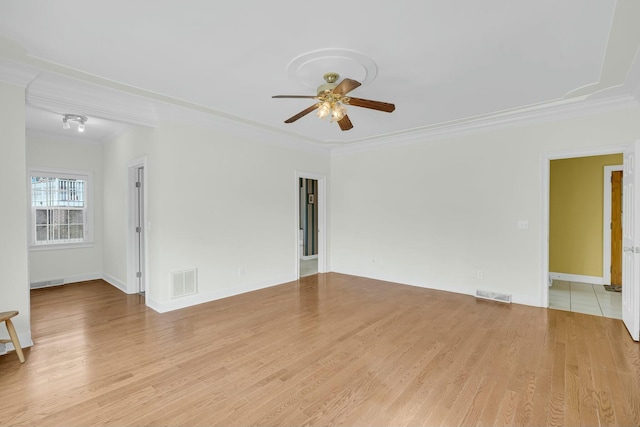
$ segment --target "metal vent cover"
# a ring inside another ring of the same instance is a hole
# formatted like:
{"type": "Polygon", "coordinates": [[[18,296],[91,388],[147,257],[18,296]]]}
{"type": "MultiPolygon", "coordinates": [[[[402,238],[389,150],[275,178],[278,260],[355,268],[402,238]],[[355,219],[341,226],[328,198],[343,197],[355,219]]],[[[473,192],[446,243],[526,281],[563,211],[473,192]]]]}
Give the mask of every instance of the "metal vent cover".
{"type": "Polygon", "coordinates": [[[171,298],[176,298],[196,294],[197,292],[197,269],[191,269],[171,273],[171,298]]]}
{"type": "Polygon", "coordinates": [[[54,280],[50,280],[38,282],[31,283],[30,286],[31,289],[35,289],[48,287],[61,285],[65,283],[64,279],[56,279],[54,280]]]}
{"type": "Polygon", "coordinates": [[[511,303],[511,295],[509,294],[502,293],[490,291],[480,290],[476,290],[475,296],[478,298],[507,303],[511,303]]]}

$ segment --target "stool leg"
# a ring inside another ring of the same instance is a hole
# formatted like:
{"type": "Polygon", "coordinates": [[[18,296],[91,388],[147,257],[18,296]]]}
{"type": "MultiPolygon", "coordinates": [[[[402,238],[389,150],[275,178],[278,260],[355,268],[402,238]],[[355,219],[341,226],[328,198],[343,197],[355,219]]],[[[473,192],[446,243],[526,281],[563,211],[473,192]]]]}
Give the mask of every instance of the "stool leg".
{"type": "Polygon", "coordinates": [[[19,359],[20,363],[25,363],[25,358],[15,329],[10,319],[6,319],[5,321],[7,329],[14,347],[19,359]]]}

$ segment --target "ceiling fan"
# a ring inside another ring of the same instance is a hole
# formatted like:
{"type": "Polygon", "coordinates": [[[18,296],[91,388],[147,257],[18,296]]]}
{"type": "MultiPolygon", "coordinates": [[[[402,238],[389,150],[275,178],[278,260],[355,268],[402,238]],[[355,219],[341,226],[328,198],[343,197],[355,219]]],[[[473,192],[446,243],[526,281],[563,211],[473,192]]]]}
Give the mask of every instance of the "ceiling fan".
{"type": "Polygon", "coordinates": [[[271,98],[303,98],[316,99],[320,101],[286,120],[285,123],[292,123],[317,109],[317,113],[318,117],[323,118],[330,117],[331,122],[336,121],[343,131],[350,130],[353,126],[347,114],[346,105],[357,106],[390,113],[396,109],[394,104],[346,96],[346,94],[355,89],[362,84],[357,81],[346,78],[339,83],[336,83],[339,77],[338,73],[330,72],[323,75],[326,83],[318,87],[317,95],[276,95],[271,98]]]}

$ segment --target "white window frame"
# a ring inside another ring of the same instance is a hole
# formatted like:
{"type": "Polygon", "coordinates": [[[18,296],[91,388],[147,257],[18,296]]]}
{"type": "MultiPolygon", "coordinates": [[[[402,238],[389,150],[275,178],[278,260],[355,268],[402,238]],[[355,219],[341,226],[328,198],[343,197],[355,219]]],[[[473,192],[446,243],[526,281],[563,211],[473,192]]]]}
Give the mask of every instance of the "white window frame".
{"type": "Polygon", "coordinates": [[[77,170],[71,170],[55,168],[39,167],[31,167],[27,177],[28,198],[29,238],[29,249],[32,251],[75,248],[90,247],[94,245],[93,236],[93,177],[91,171],[77,170]],[[40,243],[36,243],[35,238],[35,210],[32,205],[32,177],[41,176],[58,178],[63,179],[77,179],[86,181],[85,190],[85,207],[84,240],[80,242],[40,243]]]}

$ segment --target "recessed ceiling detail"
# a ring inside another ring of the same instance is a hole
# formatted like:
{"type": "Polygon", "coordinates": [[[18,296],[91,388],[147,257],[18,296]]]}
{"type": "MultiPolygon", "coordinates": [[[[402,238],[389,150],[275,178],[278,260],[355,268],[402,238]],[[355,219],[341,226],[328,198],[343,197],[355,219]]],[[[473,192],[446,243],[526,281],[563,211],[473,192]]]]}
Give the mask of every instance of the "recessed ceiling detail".
{"type": "Polygon", "coordinates": [[[311,88],[315,89],[318,84],[318,76],[321,76],[328,72],[335,72],[341,76],[350,78],[359,81],[363,86],[374,81],[377,75],[377,65],[372,59],[363,54],[353,50],[334,48],[330,49],[321,49],[305,53],[293,59],[289,64],[287,68],[288,77],[298,83],[303,87],[311,88]]]}

